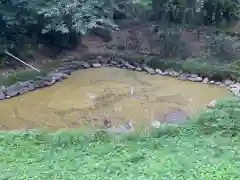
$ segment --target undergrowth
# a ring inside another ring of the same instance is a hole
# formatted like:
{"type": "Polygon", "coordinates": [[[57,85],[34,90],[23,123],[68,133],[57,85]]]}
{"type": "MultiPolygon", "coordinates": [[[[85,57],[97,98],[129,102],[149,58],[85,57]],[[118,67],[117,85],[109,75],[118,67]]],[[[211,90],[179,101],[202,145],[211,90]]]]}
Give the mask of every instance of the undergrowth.
{"type": "Polygon", "coordinates": [[[49,63],[40,68],[40,72],[38,72],[34,70],[30,69],[16,72],[12,73],[7,76],[0,77],[0,84],[3,85],[11,85],[19,81],[23,81],[34,80],[39,76],[45,76],[49,73],[55,68],[59,66],[59,62],[57,61],[53,61],[55,62],[49,63]]]}
{"type": "Polygon", "coordinates": [[[240,143],[239,139],[240,125],[239,119],[240,109],[240,100],[235,98],[221,101],[217,104],[216,108],[211,110],[206,110],[200,113],[199,117],[185,124],[177,125],[167,125],[163,126],[159,129],[154,129],[146,131],[141,131],[131,134],[113,136],[103,131],[84,130],[62,131],[52,133],[36,131],[22,132],[2,132],[0,135],[0,179],[18,180],[23,179],[49,179],[67,180],[76,179],[95,180],[99,179],[116,180],[147,180],[154,179],[159,180],[164,179],[171,180],[176,179],[193,180],[197,179],[208,180],[218,180],[239,179],[240,175],[240,143]]]}

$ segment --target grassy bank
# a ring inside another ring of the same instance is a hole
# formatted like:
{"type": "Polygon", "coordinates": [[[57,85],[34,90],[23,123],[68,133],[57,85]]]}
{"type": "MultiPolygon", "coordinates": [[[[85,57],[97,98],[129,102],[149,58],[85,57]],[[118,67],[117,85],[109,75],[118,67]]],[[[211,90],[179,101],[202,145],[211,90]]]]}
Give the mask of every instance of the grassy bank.
{"type": "Polygon", "coordinates": [[[149,64],[151,67],[163,69],[171,69],[171,68],[177,71],[181,71],[185,73],[192,73],[197,74],[203,77],[207,77],[214,80],[219,80],[230,79],[239,81],[240,79],[240,72],[239,74],[240,66],[240,62],[236,61],[229,63],[222,63],[211,61],[204,61],[196,59],[191,58],[184,60],[175,60],[177,59],[171,60],[162,60],[155,57],[156,58],[152,58],[149,60],[149,64]]]}
{"type": "Polygon", "coordinates": [[[103,132],[93,133],[90,131],[62,131],[53,133],[33,132],[9,132],[0,134],[0,179],[42,179],[56,179],[60,180],[81,179],[90,180],[94,179],[120,180],[124,179],[128,180],[153,179],[175,179],[182,180],[205,179],[217,180],[238,179],[240,176],[240,140],[239,132],[240,128],[239,118],[240,112],[240,100],[236,99],[218,102],[216,109],[204,112],[196,119],[190,123],[179,126],[165,126],[160,129],[146,132],[141,132],[129,135],[112,137],[103,132]]]}
{"type": "Polygon", "coordinates": [[[40,72],[38,72],[34,70],[30,69],[26,70],[21,70],[14,72],[10,73],[6,76],[4,76],[0,77],[0,84],[3,85],[10,85],[15,83],[19,81],[35,80],[37,76],[44,76],[48,73],[50,72],[55,68],[59,66],[60,62],[61,61],[55,60],[57,61],[50,62],[38,68],[39,70],[40,68],[40,72]]]}
{"type": "MultiPolygon", "coordinates": [[[[198,74],[199,76],[206,77],[210,78],[211,80],[222,81],[220,80],[230,79],[240,81],[240,61],[236,60],[228,63],[222,63],[215,61],[205,61],[195,58],[190,58],[185,60],[169,59],[162,59],[157,56],[153,56],[147,55],[145,56],[137,54],[108,53],[101,53],[99,54],[86,54],[80,57],[75,57],[68,60],[79,61],[86,61],[94,59],[98,56],[102,56],[104,60],[115,59],[116,61],[124,59],[130,62],[145,63],[151,67],[156,69],[158,68],[162,70],[171,69],[185,73],[189,73],[198,74]]],[[[18,81],[34,80],[38,76],[43,76],[50,72],[55,68],[59,67],[60,63],[60,60],[56,60],[52,62],[45,65],[40,68],[41,72],[40,73],[32,70],[17,71],[11,74],[7,77],[0,77],[0,84],[9,85],[13,84],[18,81]]]]}

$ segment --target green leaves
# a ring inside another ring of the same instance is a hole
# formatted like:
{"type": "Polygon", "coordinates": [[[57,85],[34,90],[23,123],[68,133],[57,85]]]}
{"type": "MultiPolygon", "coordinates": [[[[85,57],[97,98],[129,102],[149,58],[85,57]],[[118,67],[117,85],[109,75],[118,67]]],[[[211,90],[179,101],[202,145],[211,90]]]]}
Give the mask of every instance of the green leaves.
{"type": "Polygon", "coordinates": [[[58,31],[62,33],[67,33],[71,31],[84,35],[91,29],[98,27],[103,27],[108,26],[113,27],[115,23],[108,18],[104,17],[104,11],[100,8],[104,5],[97,0],[81,1],[71,0],[70,2],[63,0],[59,1],[53,0],[46,4],[44,8],[38,8],[37,14],[44,15],[47,21],[44,28],[41,32],[46,33],[52,31],[58,31]]]}
{"type": "Polygon", "coordinates": [[[111,18],[106,16],[105,8],[102,7],[107,4],[98,0],[43,0],[39,1],[35,0],[12,0],[6,1],[2,0],[0,3],[0,21],[1,25],[0,30],[0,43],[4,50],[6,48],[11,48],[21,44],[26,37],[26,32],[27,34],[42,32],[43,34],[55,32],[65,34],[74,33],[84,35],[90,30],[97,27],[104,28],[115,28],[116,26],[111,18]],[[36,32],[32,32],[33,29],[36,32]]]}

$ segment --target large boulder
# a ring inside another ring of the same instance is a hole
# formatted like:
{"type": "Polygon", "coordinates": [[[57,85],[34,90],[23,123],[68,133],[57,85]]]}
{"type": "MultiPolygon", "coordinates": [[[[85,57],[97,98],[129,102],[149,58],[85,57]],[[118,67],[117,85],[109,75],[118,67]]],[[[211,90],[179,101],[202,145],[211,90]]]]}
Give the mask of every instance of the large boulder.
{"type": "Polygon", "coordinates": [[[35,88],[32,82],[27,81],[25,82],[19,82],[12,85],[6,88],[5,93],[6,96],[9,97],[13,97],[18,95],[23,94],[29,91],[31,91],[35,88]]]}

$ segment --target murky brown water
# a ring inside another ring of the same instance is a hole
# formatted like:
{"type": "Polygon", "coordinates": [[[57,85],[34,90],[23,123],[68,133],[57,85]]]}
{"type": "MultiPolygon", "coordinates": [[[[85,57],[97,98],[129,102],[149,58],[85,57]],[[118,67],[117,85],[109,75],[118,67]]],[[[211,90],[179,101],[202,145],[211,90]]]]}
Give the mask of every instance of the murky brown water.
{"type": "Polygon", "coordinates": [[[146,124],[153,120],[163,120],[166,113],[175,109],[179,108],[191,114],[204,107],[212,100],[221,98],[229,94],[226,88],[216,87],[212,87],[199,83],[180,81],[174,78],[148,75],[142,72],[137,72],[113,68],[102,68],[100,69],[90,69],[76,72],[72,74],[70,78],[51,87],[32,92],[22,96],[0,102],[0,129],[21,129],[42,127],[53,128],[60,128],[81,126],[90,122],[90,125],[103,124],[104,119],[110,120],[117,124],[127,120],[132,120],[142,125],[146,124]],[[130,93],[131,87],[135,87],[133,97],[130,93]]]}

